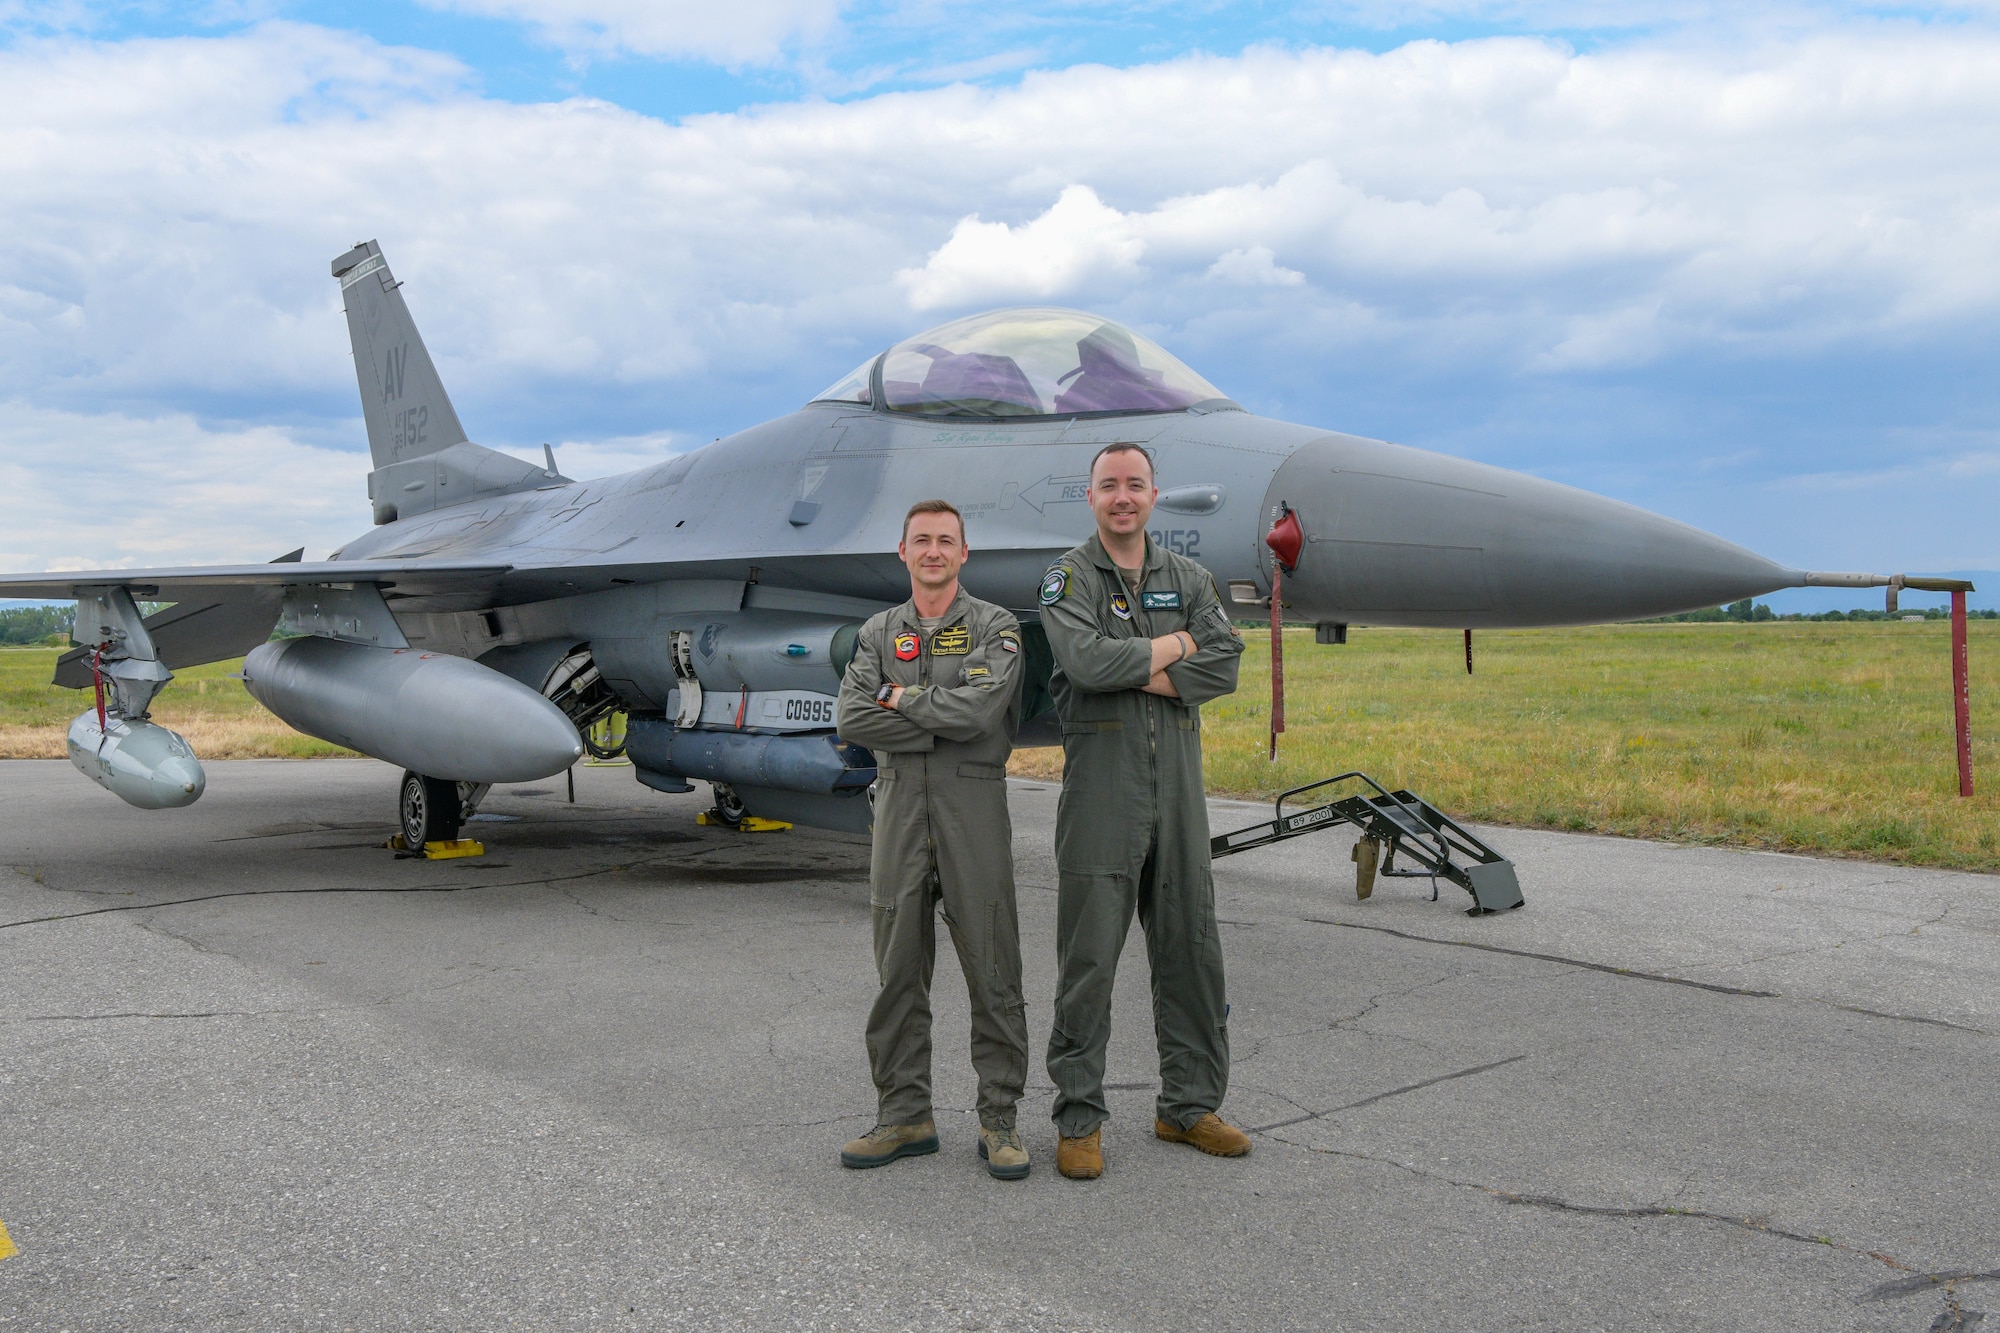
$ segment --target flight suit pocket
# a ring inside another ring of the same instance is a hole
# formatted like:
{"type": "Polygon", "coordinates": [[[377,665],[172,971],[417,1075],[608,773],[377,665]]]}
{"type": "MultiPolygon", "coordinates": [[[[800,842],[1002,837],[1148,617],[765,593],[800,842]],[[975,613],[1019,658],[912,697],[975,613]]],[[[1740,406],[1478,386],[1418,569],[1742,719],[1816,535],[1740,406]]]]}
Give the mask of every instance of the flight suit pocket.
{"type": "Polygon", "coordinates": [[[1006,772],[1004,765],[971,762],[965,762],[958,765],[956,769],[957,776],[965,778],[999,781],[1005,778],[1006,772]]]}

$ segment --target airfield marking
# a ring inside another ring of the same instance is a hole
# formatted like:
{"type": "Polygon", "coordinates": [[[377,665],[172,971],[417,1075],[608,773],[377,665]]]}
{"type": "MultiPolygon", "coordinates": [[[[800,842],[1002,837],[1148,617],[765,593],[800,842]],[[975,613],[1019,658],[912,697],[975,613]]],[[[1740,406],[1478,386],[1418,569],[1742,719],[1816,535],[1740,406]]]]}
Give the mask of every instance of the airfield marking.
{"type": "Polygon", "coordinates": [[[3,1222],[0,1222],[0,1261],[18,1255],[18,1248],[11,1239],[3,1222]]]}

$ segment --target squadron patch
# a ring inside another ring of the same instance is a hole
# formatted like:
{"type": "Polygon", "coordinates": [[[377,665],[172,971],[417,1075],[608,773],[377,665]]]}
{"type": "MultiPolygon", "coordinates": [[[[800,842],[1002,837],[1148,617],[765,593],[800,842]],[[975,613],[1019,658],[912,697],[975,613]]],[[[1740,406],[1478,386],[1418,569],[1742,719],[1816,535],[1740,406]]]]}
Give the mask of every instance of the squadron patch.
{"type": "Polygon", "coordinates": [[[1020,650],[1018,636],[1010,631],[1003,631],[999,636],[999,645],[1004,651],[1017,654],[1020,650]]]}
{"type": "Polygon", "coordinates": [[[1177,589],[1172,591],[1145,591],[1141,593],[1141,605],[1144,610],[1179,610],[1182,604],[1181,595],[1177,589]]]}
{"type": "Polygon", "coordinates": [[[932,637],[931,650],[933,656],[965,655],[970,652],[971,640],[969,628],[962,624],[939,629],[932,637]]]}
{"type": "Polygon", "coordinates": [[[1110,600],[1111,611],[1122,620],[1131,620],[1132,614],[1126,595],[1122,593],[1115,593],[1110,600]]]}
{"type": "Polygon", "coordinates": [[[1058,564],[1050,569],[1043,580],[1040,591],[1040,601],[1042,605],[1052,605],[1059,601],[1066,595],[1070,574],[1069,567],[1058,564]]]}
{"type": "Polygon", "coordinates": [[[894,652],[897,660],[904,661],[914,660],[919,656],[920,648],[919,637],[915,634],[901,634],[894,641],[894,652]]]}

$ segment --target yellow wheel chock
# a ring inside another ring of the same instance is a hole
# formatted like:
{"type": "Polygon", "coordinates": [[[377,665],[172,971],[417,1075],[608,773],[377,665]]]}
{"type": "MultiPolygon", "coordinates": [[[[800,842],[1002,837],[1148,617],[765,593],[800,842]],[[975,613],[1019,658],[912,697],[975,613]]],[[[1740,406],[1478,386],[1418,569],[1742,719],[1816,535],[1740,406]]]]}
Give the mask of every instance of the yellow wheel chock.
{"type": "MultiPolygon", "coordinates": [[[[434,841],[425,843],[421,851],[413,854],[425,859],[450,859],[481,856],[486,852],[482,843],[472,839],[458,839],[449,841],[434,841]]],[[[402,834],[397,833],[385,844],[388,849],[401,853],[410,854],[410,850],[402,834]]]]}
{"type": "Polygon", "coordinates": [[[742,832],[759,832],[784,831],[792,829],[793,825],[788,822],[747,815],[735,823],[726,820],[713,811],[704,811],[697,815],[697,824],[703,826],[729,828],[742,832]]]}

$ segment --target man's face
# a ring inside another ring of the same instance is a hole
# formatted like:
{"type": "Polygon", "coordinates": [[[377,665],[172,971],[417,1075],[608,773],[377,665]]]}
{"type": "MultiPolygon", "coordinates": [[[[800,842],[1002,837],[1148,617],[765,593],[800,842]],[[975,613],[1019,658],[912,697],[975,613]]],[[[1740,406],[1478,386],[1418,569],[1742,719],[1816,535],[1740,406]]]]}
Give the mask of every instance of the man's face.
{"type": "Polygon", "coordinates": [[[949,513],[919,513],[909,520],[903,540],[899,544],[899,555],[910,571],[914,584],[920,587],[934,589],[948,586],[957,576],[970,552],[965,544],[960,519],[949,513]]]}
{"type": "Polygon", "coordinates": [[[1088,501],[1101,531],[1122,536],[1144,530],[1158,498],[1151,467],[1145,454],[1137,450],[1124,450],[1105,455],[1096,462],[1091,473],[1088,501]]]}

